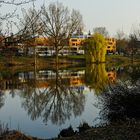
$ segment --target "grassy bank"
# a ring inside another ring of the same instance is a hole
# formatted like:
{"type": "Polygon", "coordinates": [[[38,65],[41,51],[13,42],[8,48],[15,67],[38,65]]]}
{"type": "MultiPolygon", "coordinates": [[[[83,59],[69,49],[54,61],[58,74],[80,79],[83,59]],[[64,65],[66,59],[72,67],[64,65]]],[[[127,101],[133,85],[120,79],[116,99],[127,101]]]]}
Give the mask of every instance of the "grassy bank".
{"type": "Polygon", "coordinates": [[[140,61],[140,56],[136,56],[133,58],[133,62],[132,59],[130,56],[114,55],[107,55],[106,58],[106,63],[111,65],[115,65],[113,64],[118,65],[126,64],[139,63],[140,61]]]}
{"type": "MultiPolygon", "coordinates": [[[[39,69],[44,69],[49,68],[51,69],[56,68],[55,57],[38,57],[36,60],[36,68],[35,65],[35,61],[34,57],[32,57],[26,56],[28,57],[20,56],[13,56],[12,58],[4,57],[0,56],[0,70],[6,70],[7,68],[13,70],[13,69],[26,70],[34,70],[34,68],[39,69]]],[[[58,67],[59,69],[64,68],[77,67],[85,67],[86,65],[85,56],[81,55],[71,55],[69,56],[59,56],[59,62],[58,67]]],[[[130,65],[132,64],[132,61],[130,57],[127,57],[119,55],[107,55],[106,58],[106,62],[105,62],[107,67],[117,67],[121,66],[130,65]]],[[[134,64],[140,63],[140,57],[135,57],[133,63],[134,64]]]]}

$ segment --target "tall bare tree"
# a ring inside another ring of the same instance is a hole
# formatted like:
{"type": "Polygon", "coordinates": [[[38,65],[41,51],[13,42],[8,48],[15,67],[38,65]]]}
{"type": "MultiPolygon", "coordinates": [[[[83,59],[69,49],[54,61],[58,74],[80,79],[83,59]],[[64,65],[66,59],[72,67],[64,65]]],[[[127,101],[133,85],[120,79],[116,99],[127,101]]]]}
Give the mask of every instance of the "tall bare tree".
{"type": "Polygon", "coordinates": [[[4,25],[2,29],[0,29],[1,32],[6,34],[6,35],[10,36],[10,35],[13,31],[12,32],[13,24],[14,23],[15,25],[15,22],[12,22],[16,20],[15,19],[17,16],[17,11],[19,10],[17,10],[19,6],[31,3],[32,1],[33,3],[37,0],[0,0],[0,8],[1,6],[0,11],[0,25],[4,25]],[[10,10],[6,10],[6,12],[3,8],[9,9],[10,10]]]}
{"type": "Polygon", "coordinates": [[[18,5],[25,4],[36,0],[0,0],[0,5],[3,4],[7,4],[18,5]]]}
{"type": "MultiPolygon", "coordinates": [[[[18,6],[26,4],[32,2],[37,1],[35,0],[0,0],[0,8],[1,6],[0,13],[0,25],[1,27],[4,23],[4,27],[6,28],[3,28],[3,32],[5,29],[6,33],[6,34],[10,35],[11,34],[13,37],[12,30],[10,33],[10,29],[12,29],[13,23],[16,24],[14,23],[16,22],[12,22],[12,18],[14,20],[13,18],[18,15],[16,15],[17,8],[18,6]],[[12,10],[9,9],[8,11],[4,11],[3,12],[2,7],[6,6],[8,6],[5,8],[11,8],[12,10]],[[8,7],[9,6],[11,7],[8,7]]],[[[0,32],[2,32],[2,29],[0,29],[0,32]]]]}
{"type": "Polygon", "coordinates": [[[104,37],[108,37],[109,35],[109,34],[106,28],[104,27],[95,27],[93,30],[94,33],[99,33],[103,35],[104,37]]]}
{"type": "Polygon", "coordinates": [[[56,63],[58,63],[58,54],[60,50],[61,50],[68,40],[72,33],[78,29],[83,27],[83,23],[82,16],[79,11],[74,10],[73,9],[71,13],[68,9],[68,8],[63,6],[62,3],[54,2],[56,3],[52,3],[47,7],[46,8],[44,4],[42,7],[42,19],[44,26],[45,30],[44,31],[45,35],[51,39],[51,45],[54,47],[56,55],[56,63]]]}
{"type": "Polygon", "coordinates": [[[128,40],[126,35],[123,31],[119,30],[116,32],[116,38],[117,40],[116,45],[116,49],[119,54],[124,53],[126,53],[126,49],[128,45],[128,40]]]}
{"type": "Polygon", "coordinates": [[[42,33],[42,24],[40,18],[40,14],[41,12],[36,10],[35,8],[30,8],[30,9],[26,11],[27,10],[23,9],[22,10],[23,15],[22,18],[19,19],[20,21],[19,25],[17,26],[19,31],[18,34],[19,35],[22,37],[21,42],[22,40],[25,44],[25,41],[29,41],[28,40],[31,42],[27,42],[31,45],[31,44],[33,45],[34,44],[33,40],[35,36],[37,36],[41,31],[42,33]]]}
{"type": "MultiPolygon", "coordinates": [[[[12,48],[14,45],[15,40],[13,39],[14,35],[12,32],[13,32],[12,27],[13,29],[13,24],[12,19],[13,21],[16,16],[18,7],[21,5],[22,5],[32,2],[37,1],[35,0],[0,0],[0,8],[1,6],[0,13],[0,25],[1,25],[4,27],[1,29],[0,30],[1,33],[2,31],[3,35],[1,42],[3,42],[4,39],[4,43],[6,41],[5,45],[6,43],[10,43],[9,44],[12,48]],[[2,9],[4,8],[8,8],[8,10],[6,11],[2,9]]],[[[12,55],[13,55],[12,51],[8,49],[8,51],[6,48],[2,48],[2,49],[4,53],[7,52],[8,52],[11,57],[10,57],[9,56],[8,58],[8,62],[9,60],[9,57],[10,58],[10,61],[12,61],[12,55]]]]}
{"type": "Polygon", "coordinates": [[[11,12],[12,11],[8,12],[1,12],[0,10],[0,20],[3,21],[8,19],[14,16],[14,15],[16,11],[16,7],[20,5],[25,4],[36,1],[37,0],[0,0],[0,7],[4,6],[5,5],[10,5],[15,6],[15,9],[11,12]]]}

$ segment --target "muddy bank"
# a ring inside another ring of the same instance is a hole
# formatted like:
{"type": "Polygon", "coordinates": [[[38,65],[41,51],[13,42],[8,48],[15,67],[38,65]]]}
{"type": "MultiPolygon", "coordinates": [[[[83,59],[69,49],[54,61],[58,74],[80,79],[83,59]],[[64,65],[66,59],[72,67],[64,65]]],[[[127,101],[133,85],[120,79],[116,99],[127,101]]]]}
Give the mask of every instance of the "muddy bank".
{"type": "Polygon", "coordinates": [[[80,132],[80,133],[78,132],[74,135],[70,137],[64,137],[52,139],[53,140],[139,140],[140,138],[140,122],[132,121],[133,120],[126,122],[121,122],[108,125],[100,127],[90,127],[90,128],[85,130],[85,131],[80,132]]]}
{"type": "Polygon", "coordinates": [[[71,128],[70,127],[61,131],[60,133],[62,133],[62,131],[65,132],[66,135],[61,136],[60,134],[59,134],[58,138],[46,139],[41,139],[29,136],[26,135],[18,131],[8,131],[3,134],[1,134],[0,139],[1,140],[139,140],[140,138],[140,122],[137,122],[133,120],[125,122],[113,123],[113,124],[97,127],[85,126],[83,129],[82,127],[77,131],[75,131],[71,128]]]}

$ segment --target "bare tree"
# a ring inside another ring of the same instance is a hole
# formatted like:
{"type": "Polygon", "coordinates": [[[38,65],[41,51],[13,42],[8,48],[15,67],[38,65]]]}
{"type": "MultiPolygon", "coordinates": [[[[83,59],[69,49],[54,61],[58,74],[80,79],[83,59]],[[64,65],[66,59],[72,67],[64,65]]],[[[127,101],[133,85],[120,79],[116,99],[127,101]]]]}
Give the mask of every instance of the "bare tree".
{"type": "Polygon", "coordinates": [[[61,50],[68,40],[68,39],[74,31],[75,31],[79,28],[81,28],[83,27],[82,16],[79,11],[74,10],[70,13],[67,7],[64,7],[61,3],[55,2],[57,3],[52,3],[47,7],[46,8],[44,4],[42,7],[42,19],[44,26],[45,30],[44,31],[45,35],[51,39],[51,45],[54,47],[56,55],[56,63],[58,63],[58,54],[60,50],[61,50]]]}
{"type": "Polygon", "coordinates": [[[118,30],[116,33],[116,37],[118,40],[122,40],[122,39],[126,38],[126,37],[125,33],[121,30],[118,30]]]}
{"type": "Polygon", "coordinates": [[[35,37],[36,36],[42,31],[42,25],[41,21],[39,17],[40,17],[40,13],[42,12],[36,10],[34,7],[33,9],[31,8],[27,11],[24,9],[22,9],[23,17],[19,19],[20,21],[19,25],[17,25],[18,31],[19,29],[18,34],[21,37],[23,37],[19,39],[25,43],[27,40],[30,45],[33,45],[35,40],[33,40],[35,37]]]}
{"type": "Polygon", "coordinates": [[[128,40],[126,35],[123,31],[119,30],[118,30],[116,34],[117,44],[116,42],[117,48],[116,46],[117,51],[119,54],[122,53],[126,53],[126,49],[128,45],[128,40]]]}
{"type": "Polygon", "coordinates": [[[1,42],[6,42],[4,43],[9,45],[7,46],[10,46],[12,50],[14,50],[14,54],[8,47],[4,47],[1,45],[3,47],[2,49],[4,53],[9,53],[7,54],[11,56],[7,58],[9,62],[12,62],[12,54],[13,56],[16,52],[15,48],[14,48],[15,44],[18,40],[17,41],[16,36],[17,35],[13,34],[13,27],[16,23],[15,24],[15,19],[17,16],[17,10],[20,5],[22,5],[32,2],[37,1],[35,0],[0,0],[0,8],[1,6],[0,13],[0,25],[4,27],[1,29],[0,30],[3,34],[3,36],[1,42]],[[2,9],[4,7],[9,8],[9,10],[4,12],[2,9]],[[10,9],[11,7],[11,11],[10,9]],[[10,58],[10,61],[9,60],[10,58]]]}
{"type": "Polygon", "coordinates": [[[108,37],[109,35],[109,34],[106,28],[104,27],[96,27],[93,29],[94,33],[99,33],[103,35],[104,37],[108,37]]]}
{"type": "Polygon", "coordinates": [[[36,0],[0,0],[0,4],[7,4],[18,5],[25,4],[36,0]]]}
{"type": "MultiPolygon", "coordinates": [[[[11,34],[10,29],[12,29],[13,23],[15,24],[16,23],[12,21],[12,19],[14,20],[13,18],[18,15],[16,15],[17,8],[19,5],[23,5],[28,3],[36,1],[37,0],[0,0],[0,6],[2,10],[2,8],[3,6],[7,6],[11,5],[12,6],[12,10],[10,11],[11,10],[7,10],[10,12],[5,11],[5,12],[1,10],[0,12],[0,25],[1,27],[4,23],[4,27],[6,28],[2,28],[6,30],[6,31],[5,35],[7,32],[9,36],[11,34]]],[[[0,32],[2,32],[2,29],[0,29],[0,32]]]]}
{"type": "Polygon", "coordinates": [[[128,50],[129,50],[131,54],[131,59],[133,64],[134,58],[134,56],[137,52],[138,47],[140,43],[139,43],[137,34],[133,33],[134,34],[130,34],[129,38],[130,38],[128,46],[128,50]]]}
{"type": "MultiPolygon", "coordinates": [[[[18,6],[24,4],[25,4],[36,1],[37,0],[0,0],[0,7],[2,7],[4,5],[12,5],[17,7],[18,6]]],[[[0,19],[3,20],[7,20],[9,18],[13,17],[14,13],[15,15],[16,9],[16,8],[11,12],[9,12],[2,14],[0,14],[0,19]]]]}

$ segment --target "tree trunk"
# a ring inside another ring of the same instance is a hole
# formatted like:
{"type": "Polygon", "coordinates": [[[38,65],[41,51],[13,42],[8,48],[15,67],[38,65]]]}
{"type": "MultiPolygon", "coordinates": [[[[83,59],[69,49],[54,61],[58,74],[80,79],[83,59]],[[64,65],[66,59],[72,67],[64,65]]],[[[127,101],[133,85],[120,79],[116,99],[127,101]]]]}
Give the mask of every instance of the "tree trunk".
{"type": "Polygon", "coordinates": [[[58,48],[59,47],[55,46],[56,50],[56,67],[58,64],[59,59],[58,56],[58,48]]]}

